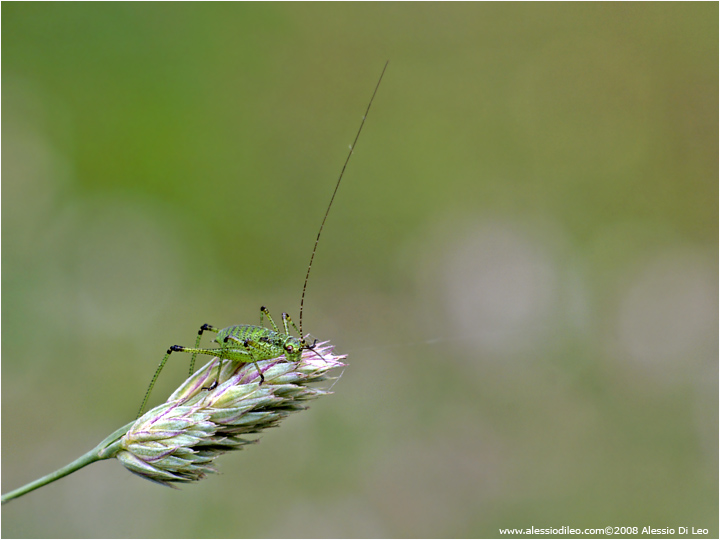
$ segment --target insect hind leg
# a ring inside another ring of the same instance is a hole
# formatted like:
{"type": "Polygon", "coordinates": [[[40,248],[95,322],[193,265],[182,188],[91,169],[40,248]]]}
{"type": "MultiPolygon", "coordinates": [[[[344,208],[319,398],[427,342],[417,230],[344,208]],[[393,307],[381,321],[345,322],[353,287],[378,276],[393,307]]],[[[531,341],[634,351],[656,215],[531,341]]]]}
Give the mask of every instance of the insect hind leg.
{"type": "Polygon", "coordinates": [[[153,377],[147,390],[144,398],[140,408],[138,412],[137,418],[140,418],[147,403],[149,399],[152,390],[160,374],[172,352],[182,351],[184,349],[182,347],[177,345],[172,345],[167,351],[165,355],[161,361],[153,377]]]}
{"type": "MultiPolygon", "coordinates": [[[[197,339],[196,337],[195,349],[199,349],[201,339],[203,332],[207,331],[215,333],[218,333],[220,330],[208,324],[204,324],[199,328],[197,339]]],[[[193,352],[190,364],[189,375],[190,377],[194,371],[194,367],[196,359],[198,352],[193,352]]]]}

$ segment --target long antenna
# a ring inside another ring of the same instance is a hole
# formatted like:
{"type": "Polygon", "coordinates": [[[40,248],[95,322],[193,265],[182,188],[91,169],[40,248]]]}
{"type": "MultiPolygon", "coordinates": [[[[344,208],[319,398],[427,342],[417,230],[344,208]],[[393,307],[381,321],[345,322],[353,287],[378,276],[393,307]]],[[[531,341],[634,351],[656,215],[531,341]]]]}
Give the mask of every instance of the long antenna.
{"type": "Polygon", "coordinates": [[[385,65],[375,88],[355,138],[343,166],[323,219],[315,241],[307,271],[303,287],[300,305],[299,320],[300,338],[304,339],[302,328],[303,328],[303,316],[304,298],[311,269],[318,244],[324,226],[335,197],[347,166],[358,140],[368,114],[389,62],[389,59],[385,65]]]}

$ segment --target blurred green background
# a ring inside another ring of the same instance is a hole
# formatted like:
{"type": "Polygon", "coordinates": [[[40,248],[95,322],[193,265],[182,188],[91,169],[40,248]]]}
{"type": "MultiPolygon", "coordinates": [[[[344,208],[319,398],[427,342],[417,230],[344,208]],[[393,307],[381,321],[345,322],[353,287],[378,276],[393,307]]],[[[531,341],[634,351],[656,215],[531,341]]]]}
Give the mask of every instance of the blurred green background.
{"type": "MultiPolygon", "coordinates": [[[[296,316],[309,253],[340,168],[386,58],[391,62],[324,231],[307,292],[304,329],[349,354],[349,367],[330,395],[265,435],[258,446],[219,459],[220,474],[177,491],[144,482],[112,460],[94,465],[3,507],[3,537],[497,537],[499,527],[695,526],[718,536],[718,9],[717,3],[568,4],[2,3],[2,128],[2,490],[8,491],[70,462],[134,416],[155,368],[169,344],[191,344],[200,325],[256,324],[260,305],[296,316]]],[[[185,378],[188,358],[172,358],[153,395],[155,405],[185,378]]]]}

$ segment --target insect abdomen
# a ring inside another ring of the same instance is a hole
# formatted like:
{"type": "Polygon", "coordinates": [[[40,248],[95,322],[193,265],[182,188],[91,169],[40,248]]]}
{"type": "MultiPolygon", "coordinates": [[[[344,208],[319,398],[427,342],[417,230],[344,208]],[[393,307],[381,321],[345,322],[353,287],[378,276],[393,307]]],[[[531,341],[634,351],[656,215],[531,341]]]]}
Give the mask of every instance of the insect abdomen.
{"type": "Polygon", "coordinates": [[[228,337],[233,337],[240,340],[251,339],[256,339],[268,333],[275,333],[264,327],[249,325],[235,325],[223,329],[219,331],[215,341],[221,343],[228,337]]]}
{"type": "Polygon", "coordinates": [[[238,349],[249,352],[254,360],[262,360],[269,359],[281,356],[285,353],[284,346],[287,337],[272,330],[263,327],[250,325],[235,325],[221,330],[217,335],[216,340],[223,348],[234,349],[238,349]]]}

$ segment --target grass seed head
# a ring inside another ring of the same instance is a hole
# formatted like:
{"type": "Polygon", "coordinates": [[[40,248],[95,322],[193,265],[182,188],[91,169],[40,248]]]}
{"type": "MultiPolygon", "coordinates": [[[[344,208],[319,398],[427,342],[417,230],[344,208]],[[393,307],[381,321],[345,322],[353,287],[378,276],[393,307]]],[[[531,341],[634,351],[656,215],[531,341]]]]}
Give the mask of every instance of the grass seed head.
{"type": "Polygon", "coordinates": [[[258,385],[259,376],[254,365],[215,358],[187,379],[169,398],[167,402],[154,408],[139,418],[121,439],[121,449],[116,456],[124,466],[134,473],[164,485],[200,480],[209,473],[216,472],[213,462],[217,457],[231,450],[240,450],[246,445],[258,441],[252,436],[268,428],[275,426],[290,413],[305,409],[307,401],[329,393],[329,390],[308,386],[313,383],[331,379],[326,373],[331,369],[344,366],[345,356],[334,356],[331,346],[324,342],[319,344],[312,350],[304,350],[300,362],[290,364],[283,357],[257,362],[265,378],[264,384],[258,385]],[[219,384],[212,390],[207,390],[216,379],[219,384]]]}

